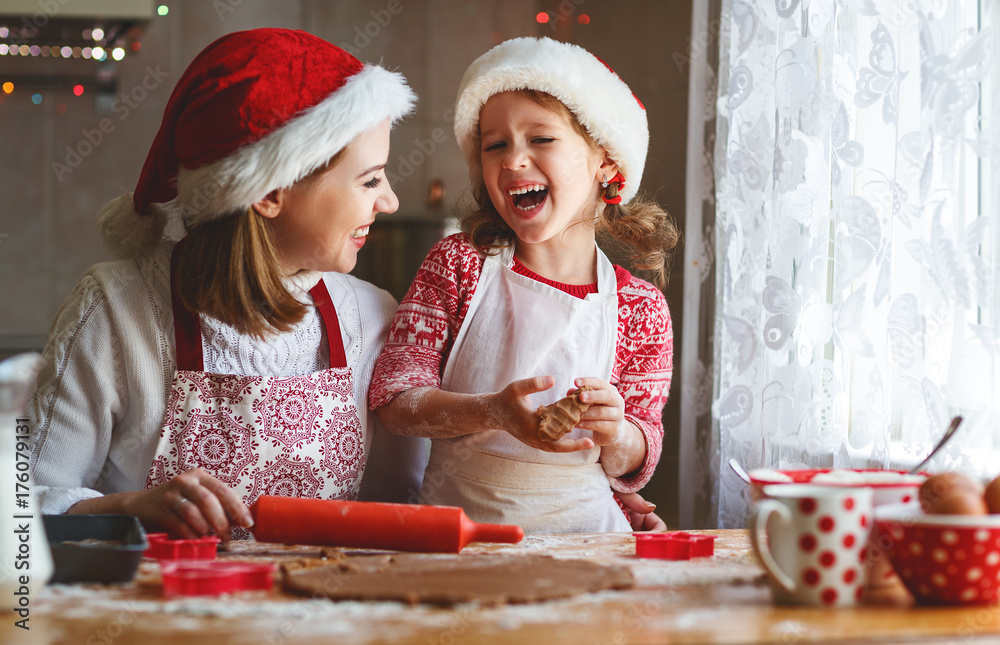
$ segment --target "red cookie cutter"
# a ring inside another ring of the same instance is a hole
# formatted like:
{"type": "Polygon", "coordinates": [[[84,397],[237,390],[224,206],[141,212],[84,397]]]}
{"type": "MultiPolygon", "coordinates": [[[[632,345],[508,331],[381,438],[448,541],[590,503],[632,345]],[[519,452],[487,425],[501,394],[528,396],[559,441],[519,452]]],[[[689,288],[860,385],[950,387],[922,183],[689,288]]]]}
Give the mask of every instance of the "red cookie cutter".
{"type": "Polygon", "coordinates": [[[636,547],[636,556],[642,558],[650,558],[674,560],[688,560],[694,557],[709,557],[714,555],[714,541],[717,536],[696,535],[680,531],[659,533],[635,533],[636,547]]]}
{"type": "Polygon", "coordinates": [[[242,591],[266,591],[271,589],[276,565],[269,563],[248,563],[221,561],[182,561],[161,561],[164,596],[211,596],[242,591]]]}
{"type": "Polygon", "coordinates": [[[220,541],[217,537],[208,536],[194,539],[170,539],[167,533],[151,533],[146,535],[149,545],[143,556],[150,558],[160,560],[215,560],[217,553],[217,546],[220,541]]]}

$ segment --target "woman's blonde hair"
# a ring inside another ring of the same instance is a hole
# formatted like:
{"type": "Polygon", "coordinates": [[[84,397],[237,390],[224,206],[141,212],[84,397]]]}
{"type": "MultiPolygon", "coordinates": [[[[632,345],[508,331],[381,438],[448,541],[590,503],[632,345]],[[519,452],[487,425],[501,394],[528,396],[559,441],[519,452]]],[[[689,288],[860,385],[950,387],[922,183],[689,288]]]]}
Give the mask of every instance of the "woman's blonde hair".
{"type": "MultiPolygon", "coordinates": [[[[626,204],[605,204],[595,219],[596,232],[604,246],[610,246],[614,252],[628,259],[636,270],[644,275],[662,289],[667,284],[672,253],[680,241],[680,233],[672,217],[661,207],[651,200],[638,196],[626,204]]],[[[514,243],[514,233],[498,213],[480,176],[478,184],[473,187],[474,208],[460,216],[462,227],[476,247],[491,253],[514,243]]],[[[514,90],[542,107],[567,118],[574,129],[595,151],[600,147],[565,104],[550,94],[530,89],[514,90]]],[[[610,198],[617,195],[617,184],[609,184],[606,195],[610,198]]]]}
{"type": "MultiPolygon", "coordinates": [[[[235,328],[238,332],[264,339],[269,333],[290,331],[306,314],[309,307],[295,298],[284,286],[279,256],[271,237],[268,220],[251,207],[247,211],[207,222],[189,231],[177,261],[177,289],[181,300],[189,310],[213,317],[235,328]]],[[[297,183],[309,182],[334,166],[343,154],[342,149],[325,164],[297,183]]]]}

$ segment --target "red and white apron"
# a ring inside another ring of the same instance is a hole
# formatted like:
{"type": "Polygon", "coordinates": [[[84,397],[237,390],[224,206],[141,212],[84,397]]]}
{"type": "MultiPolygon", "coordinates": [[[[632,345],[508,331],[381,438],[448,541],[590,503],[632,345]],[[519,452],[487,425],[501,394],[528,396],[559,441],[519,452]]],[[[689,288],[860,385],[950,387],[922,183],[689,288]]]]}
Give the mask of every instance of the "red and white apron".
{"type": "MultiPolygon", "coordinates": [[[[350,500],[356,498],[365,462],[363,432],[354,397],[352,374],[347,364],[338,318],[323,278],[310,291],[327,332],[331,368],[303,376],[244,376],[204,372],[202,341],[198,315],[189,311],[180,300],[175,285],[177,249],[171,260],[171,287],[177,362],[160,436],[146,484],[148,489],[164,483],[181,473],[199,466],[238,494],[248,506],[261,495],[350,500]]],[[[250,534],[239,526],[233,530],[233,539],[247,538],[250,534]]]]}
{"type": "MultiPolygon", "coordinates": [[[[486,257],[476,290],[443,372],[441,389],[461,393],[497,392],[515,380],[544,375],[555,376],[555,386],[531,397],[534,405],[549,404],[566,395],[575,378],[587,376],[610,380],[617,341],[617,285],[613,265],[595,245],[598,261],[598,292],[581,299],[510,270],[513,248],[486,257]]],[[[475,521],[521,525],[527,533],[627,531],[632,530],[615,500],[599,458],[600,448],[570,453],[551,453],[529,447],[501,429],[486,429],[460,437],[434,440],[420,495],[425,503],[461,506],[475,521]]],[[[591,432],[575,428],[569,435],[574,438],[589,437],[591,432]]]]}

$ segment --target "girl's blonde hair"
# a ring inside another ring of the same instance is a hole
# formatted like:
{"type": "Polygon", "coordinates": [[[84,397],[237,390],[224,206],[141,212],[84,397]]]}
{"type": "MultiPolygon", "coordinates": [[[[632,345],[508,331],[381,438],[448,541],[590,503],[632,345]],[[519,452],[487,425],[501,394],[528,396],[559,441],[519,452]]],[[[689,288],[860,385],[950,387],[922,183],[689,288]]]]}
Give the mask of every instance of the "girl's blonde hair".
{"type": "MultiPolygon", "coordinates": [[[[178,257],[177,270],[177,287],[180,298],[189,310],[213,317],[231,326],[241,333],[264,339],[269,333],[290,331],[306,314],[308,307],[293,296],[284,285],[278,253],[273,243],[267,219],[251,208],[247,211],[207,222],[189,231],[178,257]]],[[[343,148],[325,164],[296,183],[309,182],[334,166],[344,153],[343,148]]]]}
{"type": "MultiPolygon", "coordinates": [[[[610,246],[614,252],[628,259],[636,270],[646,276],[662,290],[667,284],[672,253],[680,241],[680,233],[672,217],[654,201],[638,196],[626,204],[605,204],[595,219],[596,232],[604,246],[610,246]]],[[[491,253],[514,243],[514,233],[498,213],[480,176],[478,184],[473,187],[474,208],[460,217],[462,227],[476,247],[491,253]]],[[[601,148],[565,104],[550,94],[530,89],[514,90],[514,92],[567,119],[574,129],[595,150],[601,148]]],[[[609,184],[607,196],[614,197],[617,193],[617,184],[609,184]]]]}

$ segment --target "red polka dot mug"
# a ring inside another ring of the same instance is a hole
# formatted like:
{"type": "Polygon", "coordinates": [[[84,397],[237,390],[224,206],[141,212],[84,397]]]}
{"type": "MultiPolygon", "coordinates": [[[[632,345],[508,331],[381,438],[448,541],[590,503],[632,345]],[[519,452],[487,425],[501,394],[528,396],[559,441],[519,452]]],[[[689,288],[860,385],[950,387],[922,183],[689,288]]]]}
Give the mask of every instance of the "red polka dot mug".
{"type": "Polygon", "coordinates": [[[868,488],[842,488],[808,484],[783,484],[765,487],[764,491],[767,498],[759,502],[751,519],[749,529],[751,543],[772,584],[775,602],[783,604],[835,607],[855,606],[863,601],[870,571],[870,561],[866,549],[872,528],[872,490],[868,488]]]}

